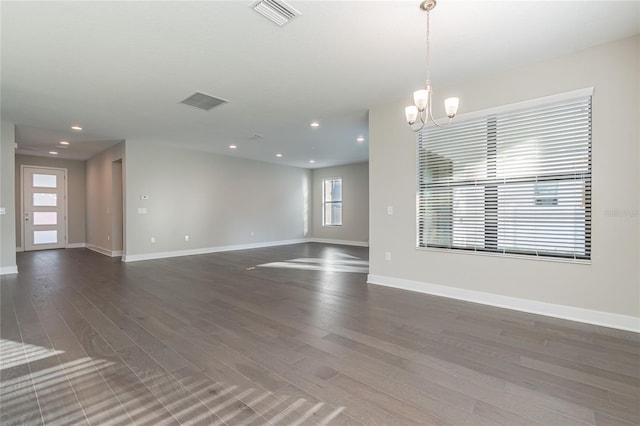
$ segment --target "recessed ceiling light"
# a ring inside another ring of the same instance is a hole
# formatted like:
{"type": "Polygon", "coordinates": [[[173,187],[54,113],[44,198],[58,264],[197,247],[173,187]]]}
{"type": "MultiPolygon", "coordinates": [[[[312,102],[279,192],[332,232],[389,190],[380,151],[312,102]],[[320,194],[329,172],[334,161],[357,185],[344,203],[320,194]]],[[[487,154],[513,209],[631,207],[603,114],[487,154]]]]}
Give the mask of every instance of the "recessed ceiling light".
{"type": "Polygon", "coordinates": [[[75,126],[71,126],[71,129],[74,130],[81,131],[82,129],[82,127],[74,125],[75,126]]]}
{"type": "Polygon", "coordinates": [[[356,139],[358,143],[359,142],[360,143],[364,142],[365,138],[361,136],[356,139]]]}
{"type": "Polygon", "coordinates": [[[69,145],[69,142],[67,141],[60,141],[59,144],[62,145],[69,145]]]}
{"type": "Polygon", "coordinates": [[[237,149],[237,146],[235,145],[229,145],[229,149],[237,149]]]}
{"type": "Polygon", "coordinates": [[[315,163],[315,160],[309,160],[309,163],[313,163],[311,164],[315,163]]]}
{"type": "Polygon", "coordinates": [[[311,122],[310,126],[313,127],[319,127],[319,123],[316,121],[312,122],[311,122]]]}
{"type": "Polygon", "coordinates": [[[56,151],[49,151],[49,154],[56,155],[58,155],[58,152],[56,151]]]}
{"type": "Polygon", "coordinates": [[[275,155],[277,156],[276,157],[280,158],[283,157],[283,154],[279,153],[275,155]]]}

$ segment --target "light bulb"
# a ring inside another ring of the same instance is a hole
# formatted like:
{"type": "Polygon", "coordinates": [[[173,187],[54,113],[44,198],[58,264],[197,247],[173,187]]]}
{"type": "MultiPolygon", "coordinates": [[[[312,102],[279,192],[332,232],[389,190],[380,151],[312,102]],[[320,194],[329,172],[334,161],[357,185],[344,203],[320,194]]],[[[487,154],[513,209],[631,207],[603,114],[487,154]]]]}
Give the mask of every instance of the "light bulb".
{"type": "Polygon", "coordinates": [[[456,114],[458,109],[459,103],[459,98],[455,97],[450,97],[452,98],[447,98],[445,101],[445,108],[448,118],[453,118],[456,114]]]}
{"type": "Polygon", "coordinates": [[[414,103],[416,107],[420,112],[424,111],[428,103],[429,98],[429,94],[427,90],[426,89],[422,89],[414,92],[414,103]]]}
{"type": "Polygon", "coordinates": [[[405,111],[406,119],[409,124],[409,125],[413,125],[416,121],[418,115],[418,111],[417,107],[412,105],[413,106],[406,106],[405,111]]]}

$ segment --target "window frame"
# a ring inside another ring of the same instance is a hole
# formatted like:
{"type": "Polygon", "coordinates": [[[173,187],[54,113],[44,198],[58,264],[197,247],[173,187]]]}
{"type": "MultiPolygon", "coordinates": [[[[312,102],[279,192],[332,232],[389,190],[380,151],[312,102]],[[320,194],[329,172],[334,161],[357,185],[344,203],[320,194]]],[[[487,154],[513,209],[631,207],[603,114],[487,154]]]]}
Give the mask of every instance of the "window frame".
{"type": "MultiPolygon", "coordinates": [[[[592,195],[593,187],[592,183],[593,115],[593,87],[583,89],[482,110],[471,113],[458,115],[454,124],[484,119],[487,127],[486,150],[487,154],[492,151],[490,137],[492,123],[491,117],[527,110],[541,109],[554,104],[567,103],[583,98],[589,98],[590,112],[588,121],[589,125],[588,156],[588,171],[585,175],[584,228],[584,255],[576,254],[575,249],[573,254],[555,254],[549,251],[504,249],[497,247],[497,241],[493,240],[494,246],[487,247],[488,239],[494,238],[497,234],[497,211],[493,212],[494,222],[489,219],[486,210],[482,216],[485,226],[494,226],[494,229],[485,230],[485,234],[482,238],[484,248],[476,247],[456,247],[452,240],[448,245],[440,245],[427,242],[428,230],[424,229],[427,220],[426,205],[427,184],[425,186],[426,175],[421,167],[425,160],[427,154],[421,152],[423,132],[427,132],[435,126],[429,125],[418,134],[416,148],[416,249],[421,250],[467,254],[473,254],[503,257],[514,257],[535,260],[546,260],[577,263],[591,263],[592,251],[592,195]]],[[[535,190],[534,200],[535,205],[545,205],[541,195],[544,191],[539,191],[538,183],[545,184],[544,180],[535,182],[535,190]]],[[[496,205],[487,201],[486,191],[481,206],[496,205]]],[[[573,226],[583,226],[580,220],[576,219],[573,226]]],[[[451,220],[454,220],[454,213],[450,212],[451,220]]]]}
{"type": "Polygon", "coordinates": [[[344,194],[343,179],[340,175],[335,177],[327,177],[322,179],[322,227],[339,227],[343,226],[343,213],[342,215],[344,194]],[[340,200],[326,201],[326,193],[325,186],[327,182],[332,182],[334,181],[340,181],[340,200]],[[340,217],[340,224],[327,223],[326,210],[327,204],[332,204],[330,205],[339,204],[341,212],[340,217]]]}

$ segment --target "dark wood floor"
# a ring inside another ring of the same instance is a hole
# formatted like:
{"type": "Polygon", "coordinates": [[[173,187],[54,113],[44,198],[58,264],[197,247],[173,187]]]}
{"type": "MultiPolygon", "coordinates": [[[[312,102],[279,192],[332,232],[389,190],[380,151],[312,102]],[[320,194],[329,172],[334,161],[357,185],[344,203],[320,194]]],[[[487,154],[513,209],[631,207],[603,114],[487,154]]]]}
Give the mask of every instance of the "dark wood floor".
{"type": "Polygon", "coordinates": [[[131,263],[127,264],[83,249],[18,253],[19,275],[1,277],[1,421],[3,425],[43,424],[158,425],[168,424],[239,425],[349,424],[388,425],[432,424],[439,425],[640,425],[640,335],[365,284],[368,249],[315,244],[289,246],[131,263]]]}

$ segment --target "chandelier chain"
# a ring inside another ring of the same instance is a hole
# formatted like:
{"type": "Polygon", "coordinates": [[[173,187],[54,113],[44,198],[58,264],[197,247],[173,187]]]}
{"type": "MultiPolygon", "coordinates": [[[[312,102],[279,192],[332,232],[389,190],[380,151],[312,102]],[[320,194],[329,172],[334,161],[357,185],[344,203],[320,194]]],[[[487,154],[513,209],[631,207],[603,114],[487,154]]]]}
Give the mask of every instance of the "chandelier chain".
{"type": "Polygon", "coordinates": [[[427,22],[426,29],[426,81],[430,83],[430,12],[428,9],[426,12],[427,19],[426,17],[427,22]]]}

